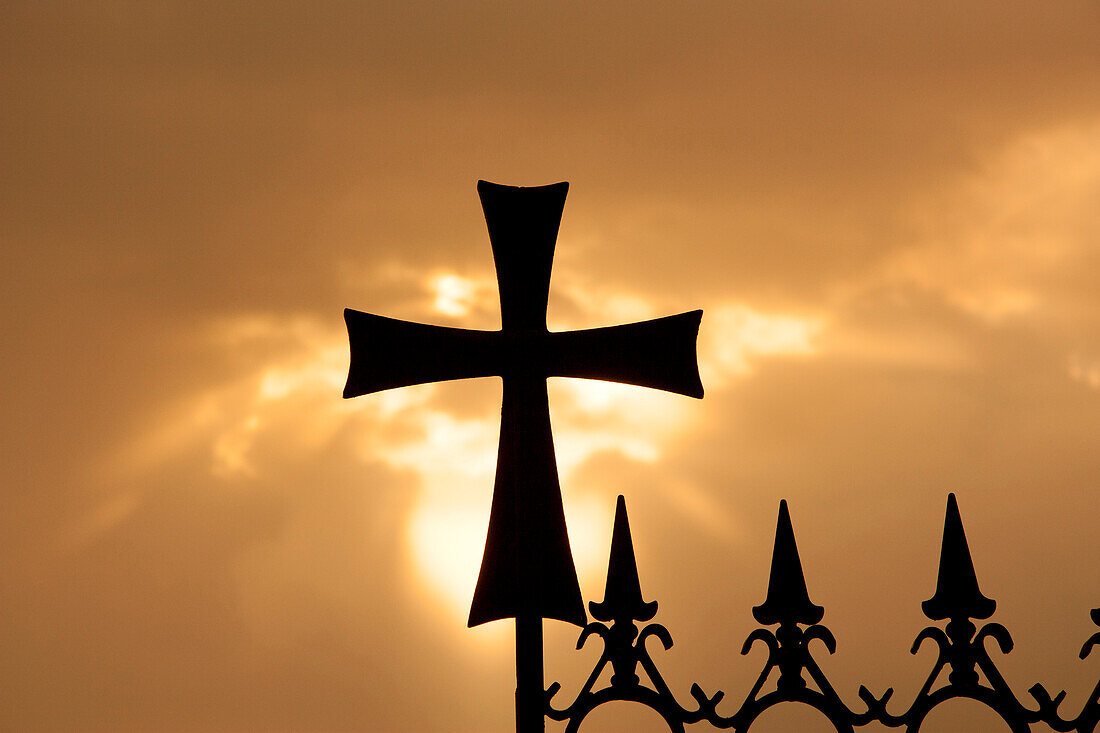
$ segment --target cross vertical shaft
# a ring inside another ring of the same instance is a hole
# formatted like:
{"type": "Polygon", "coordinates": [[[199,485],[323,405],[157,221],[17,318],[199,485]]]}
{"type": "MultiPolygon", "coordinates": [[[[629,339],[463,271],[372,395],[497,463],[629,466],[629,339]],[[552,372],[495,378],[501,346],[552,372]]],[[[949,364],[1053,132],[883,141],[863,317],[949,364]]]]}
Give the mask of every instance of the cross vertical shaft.
{"type": "Polygon", "coordinates": [[[544,360],[547,337],[546,317],[552,261],[568,184],[544,187],[542,200],[522,195],[523,191],[480,182],[478,187],[489,231],[498,278],[503,332],[512,336],[511,348],[504,365],[501,425],[497,470],[488,536],[469,621],[470,627],[493,617],[492,607],[511,605],[515,612],[516,676],[515,708],[517,733],[541,733],[545,730],[542,619],[545,613],[583,625],[586,620],[566,530],[549,414],[544,360]],[[492,581],[502,576],[514,579],[508,588],[492,581]],[[527,516],[541,516],[551,520],[532,524],[527,516]],[[497,596],[502,590],[516,595],[511,599],[497,596]],[[492,542],[502,543],[504,548],[492,547],[492,542]]]}
{"type": "Polygon", "coordinates": [[[532,614],[583,625],[586,620],[568,540],[554,450],[546,388],[550,342],[545,320],[554,250],[567,190],[567,183],[535,188],[517,188],[479,182],[478,189],[487,221],[499,286],[503,344],[500,367],[503,383],[500,442],[488,536],[468,623],[470,627],[497,619],[532,614]]]}

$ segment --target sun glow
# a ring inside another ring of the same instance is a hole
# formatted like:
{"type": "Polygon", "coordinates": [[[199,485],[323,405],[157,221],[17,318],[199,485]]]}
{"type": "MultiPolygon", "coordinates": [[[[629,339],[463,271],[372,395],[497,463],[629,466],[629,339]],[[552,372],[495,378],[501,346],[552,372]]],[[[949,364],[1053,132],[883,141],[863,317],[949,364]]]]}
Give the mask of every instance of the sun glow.
{"type": "MultiPolygon", "coordinates": [[[[430,384],[384,391],[349,403],[338,398],[347,368],[345,334],[304,319],[283,320],[257,316],[221,323],[211,332],[215,344],[269,354],[249,372],[220,387],[196,396],[188,410],[145,446],[149,461],[206,444],[212,473],[227,484],[244,481],[260,485],[274,468],[255,447],[275,442],[291,453],[321,450],[353,424],[359,437],[352,442],[352,454],[361,461],[414,477],[417,495],[406,515],[404,538],[410,567],[426,591],[441,600],[437,608],[457,625],[465,622],[476,581],[487,530],[499,436],[499,408],[488,406],[484,385],[430,384]]],[[[608,485],[599,463],[609,456],[660,470],[660,460],[697,419],[694,400],[634,386],[581,379],[550,379],[548,391],[557,460],[571,545],[580,580],[594,588],[603,582],[612,520],[613,495],[630,487],[608,485]]],[[[759,356],[812,353],[819,324],[811,320],[760,313],[739,305],[710,307],[700,340],[700,358],[709,387],[746,374],[759,356]]],[[[485,284],[445,273],[430,281],[434,310],[445,315],[469,314],[490,289],[485,284]]],[[[729,524],[687,486],[678,486],[668,501],[705,531],[729,524]]],[[[602,298],[616,312],[591,314],[594,321],[648,316],[652,308],[632,296],[602,298]]]]}
{"type": "Polygon", "coordinates": [[[488,525],[488,506],[476,507],[464,501],[425,501],[415,510],[407,526],[408,543],[418,571],[426,582],[448,605],[445,611],[448,615],[468,612],[477,576],[488,525]]]}
{"type": "Polygon", "coordinates": [[[705,312],[700,334],[700,369],[704,383],[709,387],[722,385],[732,377],[749,375],[753,370],[754,361],[761,357],[780,356],[809,356],[817,351],[816,340],[826,325],[822,318],[760,312],[741,304],[724,304],[705,312]]]}
{"type": "MultiPolygon", "coordinates": [[[[480,505],[460,497],[440,498],[431,491],[414,511],[409,521],[406,534],[413,561],[426,586],[445,603],[438,610],[455,623],[465,623],[477,578],[488,528],[489,502],[480,505]]],[[[579,576],[582,582],[595,583],[605,569],[613,513],[594,497],[571,497],[566,504],[568,532],[579,576]]]]}
{"type": "MultiPolygon", "coordinates": [[[[424,583],[445,603],[439,609],[456,623],[465,621],[478,573],[488,525],[499,429],[499,417],[456,416],[426,403],[406,410],[402,416],[419,426],[410,440],[377,451],[376,456],[392,465],[415,471],[420,479],[420,497],[408,520],[406,535],[414,567],[424,583]]],[[[579,577],[593,580],[606,569],[607,544],[612,522],[612,504],[598,494],[571,491],[577,469],[597,453],[614,452],[641,463],[651,463],[661,456],[663,440],[685,422],[683,409],[674,405],[683,399],[624,385],[565,379],[551,380],[549,390],[557,456],[569,534],[579,577]],[[633,420],[646,427],[628,429],[633,420]]]]}
{"type": "Polygon", "coordinates": [[[434,296],[432,305],[435,310],[445,315],[454,317],[467,315],[479,297],[478,285],[474,280],[450,273],[442,273],[434,276],[430,279],[428,285],[434,296]]]}

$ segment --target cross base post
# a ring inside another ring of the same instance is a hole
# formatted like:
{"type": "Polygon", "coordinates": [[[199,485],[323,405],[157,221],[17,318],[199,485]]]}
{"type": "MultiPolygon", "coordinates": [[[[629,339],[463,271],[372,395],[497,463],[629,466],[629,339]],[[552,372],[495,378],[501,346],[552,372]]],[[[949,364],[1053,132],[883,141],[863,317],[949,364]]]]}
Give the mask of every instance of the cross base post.
{"type": "Polygon", "coordinates": [[[545,729],[543,662],[543,645],[542,620],[539,616],[519,615],[516,619],[516,664],[517,684],[515,700],[517,733],[543,733],[545,729]]]}

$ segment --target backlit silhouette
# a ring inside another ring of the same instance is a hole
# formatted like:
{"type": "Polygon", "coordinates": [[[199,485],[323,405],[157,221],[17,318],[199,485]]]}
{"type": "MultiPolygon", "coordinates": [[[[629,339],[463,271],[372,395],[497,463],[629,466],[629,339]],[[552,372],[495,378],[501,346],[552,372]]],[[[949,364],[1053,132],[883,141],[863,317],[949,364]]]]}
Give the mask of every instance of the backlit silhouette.
{"type": "Polygon", "coordinates": [[[485,550],[469,618],[470,627],[504,618],[517,618],[517,712],[527,729],[542,726],[541,618],[552,618],[583,626],[586,620],[565,524],[547,402],[546,378],[554,376],[608,380],[703,397],[694,348],[702,311],[620,326],[558,333],[547,331],[546,312],[555,243],[569,184],[524,188],[477,182],[496,266],[501,306],[501,331],[478,331],[411,323],[346,309],[351,358],[344,398],[426,382],[489,376],[503,377],[503,401],[496,477],[485,550]]]}
{"type": "MultiPolygon", "coordinates": [[[[719,710],[724,692],[707,695],[697,683],[690,686],[693,708],[683,707],[665,682],[646,644],[654,637],[670,650],[673,636],[656,622],[657,602],[643,600],[624,497],[618,497],[604,599],[589,606],[595,621],[587,624],[566,529],[548,409],[546,379],[555,375],[615,381],[699,397],[703,396],[694,350],[702,311],[620,326],[559,333],[546,330],[546,311],[553,254],[567,190],[565,183],[533,188],[506,187],[481,181],[478,185],[496,265],[502,313],[501,331],[475,331],[406,322],[346,309],[352,358],[344,398],[425,382],[488,376],[503,377],[501,435],[488,534],[468,625],[516,618],[516,730],[531,733],[543,730],[546,717],[566,723],[566,733],[576,732],[593,709],[610,702],[627,701],[650,707],[676,733],[697,722],[744,733],[764,712],[779,704],[798,703],[815,709],[840,733],[873,723],[917,733],[930,712],[946,701],[963,697],[990,708],[1015,733],[1028,733],[1041,721],[1055,730],[1094,733],[1100,717],[1100,683],[1075,719],[1062,718],[1063,691],[1052,698],[1039,683],[1028,690],[1039,706],[1032,709],[1018,699],[993,662],[985,644],[995,642],[1003,654],[1013,649],[1009,631],[999,623],[973,624],[992,617],[997,604],[981,592],[954,494],[948,496],[936,591],[921,607],[928,619],[948,623],[921,629],[910,651],[915,654],[926,640],[937,646],[937,659],[909,708],[898,714],[886,711],[893,689],[877,697],[862,685],[857,692],[865,710],[852,710],[832,685],[812,653],[813,641],[834,654],[838,643],[822,621],[825,609],[810,600],[787,503],[780,500],[766,599],[751,611],[759,625],[742,645],[742,656],[760,642],[768,656],[751,690],[736,710],[719,710]],[[552,703],[561,686],[543,687],[542,620],[546,617],[582,626],[578,648],[594,637],[604,642],[601,656],[573,702],[561,709],[552,703]],[[610,665],[610,681],[600,685],[610,665]]],[[[1083,659],[1100,640],[1095,633],[1080,650],[1083,659]]],[[[1091,617],[1100,626],[1100,608],[1091,617]]]]}

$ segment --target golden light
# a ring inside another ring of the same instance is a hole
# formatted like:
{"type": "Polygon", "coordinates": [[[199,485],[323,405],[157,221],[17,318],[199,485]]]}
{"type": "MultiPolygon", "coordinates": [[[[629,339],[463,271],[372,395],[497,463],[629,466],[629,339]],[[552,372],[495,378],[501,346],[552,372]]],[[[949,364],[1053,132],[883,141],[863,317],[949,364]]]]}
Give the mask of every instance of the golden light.
{"type": "MultiPolygon", "coordinates": [[[[406,520],[404,535],[411,567],[425,590],[441,601],[439,609],[457,629],[464,625],[480,564],[488,523],[499,434],[499,416],[495,410],[455,411],[451,399],[440,400],[442,390],[458,389],[457,385],[423,385],[381,392],[354,406],[337,398],[347,369],[344,335],[303,318],[282,322],[270,317],[254,316],[218,324],[211,332],[215,342],[240,349],[251,344],[280,345],[279,356],[267,359],[251,373],[193,398],[188,409],[149,446],[145,460],[163,460],[169,452],[207,442],[213,474],[223,479],[255,479],[267,470],[252,454],[252,446],[265,435],[277,433],[279,441],[293,451],[319,447],[354,415],[369,420],[370,431],[358,445],[358,458],[415,475],[419,492],[406,520]]],[[[614,453],[636,463],[656,465],[668,449],[693,423],[697,414],[693,400],[632,386],[585,379],[550,379],[548,389],[559,470],[572,549],[581,582],[592,588],[603,582],[614,505],[606,498],[626,487],[574,487],[576,473],[595,455],[614,453]]],[[[758,356],[812,353],[821,322],[787,315],[764,314],[738,304],[709,309],[699,348],[702,367],[711,387],[748,372],[750,360],[758,356]]],[[[475,309],[488,309],[496,287],[451,273],[441,273],[426,280],[433,310],[447,316],[469,315],[475,309]]],[[[728,532],[731,522],[689,486],[678,486],[669,504],[708,533],[728,532]]],[[[655,308],[631,294],[603,293],[588,303],[610,322],[648,317],[655,308]]]]}
{"type": "Polygon", "coordinates": [[[255,476],[255,469],[251,464],[247,455],[252,443],[254,435],[261,425],[261,421],[258,415],[253,414],[248,416],[237,425],[231,427],[217,436],[212,447],[213,457],[213,471],[216,476],[227,477],[235,475],[255,476]]]}
{"type": "Polygon", "coordinates": [[[744,376],[752,372],[754,359],[759,357],[812,355],[817,351],[816,340],[826,326],[823,318],[761,312],[741,304],[725,304],[706,310],[700,334],[699,354],[701,375],[706,388],[723,386],[731,377],[744,376]]]}
{"type": "Polygon", "coordinates": [[[1089,360],[1083,357],[1079,354],[1074,354],[1069,358],[1068,373],[1072,379],[1093,389],[1100,389],[1100,360],[1089,360]]]}
{"type": "MultiPolygon", "coordinates": [[[[406,535],[412,558],[426,588],[446,605],[439,610],[455,628],[463,628],[468,613],[480,565],[488,525],[489,501],[477,503],[458,495],[468,487],[455,486],[451,499],[441,498],[433,490],[415,509],[407,526],[406,535]]],[[[591,497],[572,497],[567,496],[567,521],[570,540],[579,576],[590,581],[605,570],[612,517],[612,511],[591,497]]]]}
{"type": "MultiPolygon", "coordinates": [[[[459,417],[422,402],[403,404],[402,418],[418,425],[417,440],[388,446],[374,457],[418,474],[422,494],[408,522],[406,536],[415,568],[426,587],[446,604],[444,611],[455,624],[465,621],[476,580],[487,528],[499,427],[498,418],[459,417]]],[[[571,484],[580,467],[597,454],[613,453],[640,464],[656,465],[668,449],[695,422],[697,405],[683,397],[626,385],[585,379],[549,379],[548,391],[557,460],[572,550],[582,583],[600,584],[605,567],[612,520],[612,503],[604,499],[626,487],[601,487],[607,491],[576,491],[571,484]]],[[[708,310],[706,340],[700,342],[700,362],[713,387],[751,372],[751,362],[758,357],[813,354],[816,337],[823,327],[821,319],[759,312],[742,305],[726,305],[708,310]]],[[[678,485],[669,504],[708,534],[726,536],[734,522],[691,486],[678,485]]],[[[454,275],[433,279],[437,299],[433,306],[442,313],[463,301],[454,298],[477,290],[454,275]]],[[[614,304],[617,316],[647,317],[654,309],[637,297],[610,293],[599,298],[602,305],[614,304]]]]}
{"type": "MultiPolygon", "coordinates": [[[[446,614],[464,621],[473,593],[488,525],[489,505],[475,506],[462,499],[447,500],[436,497],[434,501],[422,501],[409,520],[406,536],[417,569],[426,585],[447,604],[446,614]]],[[[455,487],[455,491],[462,491],[464,487],[455,487]]]]}
{"type": "Polygon", "coordinates": [[[479,297],[478,284],[473,280],[451,273],[441,273],[433,276],[429,279],[429,289],[435,295],[431,306],[438,312],[448,316],[456,317],[468,314],[479,297]]]}

